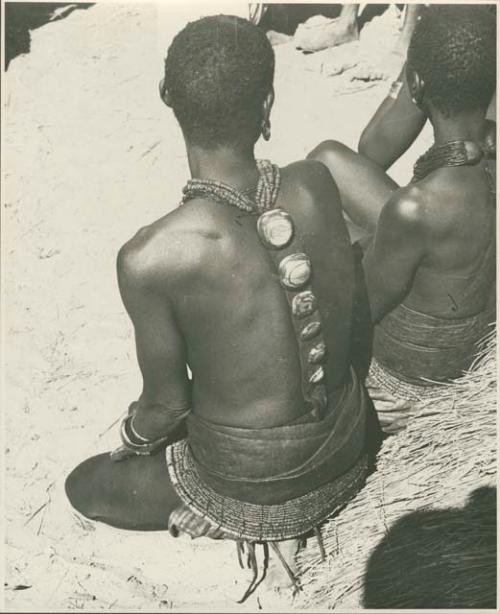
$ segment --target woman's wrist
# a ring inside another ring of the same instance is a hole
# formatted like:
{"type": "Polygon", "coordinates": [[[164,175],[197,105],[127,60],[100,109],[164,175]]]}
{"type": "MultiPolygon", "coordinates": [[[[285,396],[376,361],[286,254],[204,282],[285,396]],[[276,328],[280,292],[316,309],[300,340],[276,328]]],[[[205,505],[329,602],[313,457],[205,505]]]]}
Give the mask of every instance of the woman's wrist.
{"type": "Polygon", "coordinates": [[[135,455],[151,455],[164,448],[175,439],[172,432],[160,436],[155,438],[148,439],[138,434],[133,425],[133,416],[128,416],[121,422],[120,435],[122,443],[122,448],[135,455]]]}
{"type": "Polygon", "coordinates": [[[131,435],[132,435],[135,440],[139,443],[151,443],[151,439],[145,437],[139,434],[136,429],[134,425],[134,421],[135,415],[131,415],[129,425],[131,435]]]}
{"type": "Polygon", "coordinates": [[[177,410],[163,405],[147,405],[145,404],[134,414],[132,423],[133,433],[137,434],[137,441],[144,440],[149,441],[157,439],[160,436],[165,436],[174,431],[185,419],[189,412],[189,408],[185,408],[177,410]]]}
{"type": "Polygon", "coordinates": [[[405,83],[401,80],[395,80],[391,85],[389,89],[388,96],[388,97],[394,100],[398,98],[401,91],[405,83]]]}

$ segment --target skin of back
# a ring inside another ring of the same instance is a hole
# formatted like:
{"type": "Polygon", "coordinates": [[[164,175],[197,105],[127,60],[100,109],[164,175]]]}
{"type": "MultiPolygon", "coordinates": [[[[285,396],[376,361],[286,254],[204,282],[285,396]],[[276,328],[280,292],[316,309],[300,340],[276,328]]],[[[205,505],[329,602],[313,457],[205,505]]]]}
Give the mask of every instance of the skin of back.
{"type": "Polygon", "coordinates": [[[460,318],[476,314],[483,309],[489,297],[488,293],[477,293],[464,303],[459,299],[468,289],[468,283],[478,263],[484,255],[484,249],[494,237],[495,229],[495,211],[483,168],[472,167],[459,170],[451,168],[441,170],[422,182],[420,188],[424,202],[439,203],[439,207],[424,207],[426,234],[429,238],[429,246],[414,279],[411,292],[404,303],[421,311],[427,304],[427,313],[441,317],[460,318]]]}
{"type": "Polygon", "coordinates": [[[396,191],[382,210],[374,239],[367,251],[364,261],[372,311],[375,320],[403,300],[408,307],[433,316],[453,319],[474,315],[483,309],[491,294],[487,291],[466,297],[470,279],[484,255],[485,247],[495,236],[495,214],[483,167],[441,168],[422,181],[396,191]]]}
{"type": "MultiPolygon", "coordinates": [[[[184,410],[189,406],[193,412],[214,422],[243,427],[265,427],[283,424],[307,412],[300,388],[300,362],[288,306],[274,266],[256,231],[256,216],[203,199],[195,199],[142,230],[122,248],[117,262],[122,297],[135,325],[133,297],[141,292],[140,304],[143,310],[145,285],[158,302],[157,318],[149,318],[150,335],[161,345],[162,318],[168,310],[178,332],[176,365],[170,364],[161,379],[147,376],[152,372],[148,364],[141,364],[141,352],[138,346],[138,356],[144,379],[143,401],[153,408],[158,405],[157,417],[136,425],[146,432],[168,427],[162,421],[173,414],[160,411],[162,406],[184,410]],[[191,390],[185,367],[187,363],[194,375],[191,390]]],[[[318,161],[295,162],[282,169],[281,189],[276,204],[291,214],[299,240],[311,260],[314,273],[312,284],[322,317],[327,348],[335,348],[329,355],[326,370],[329,392],[334,398],[348,372],[351,348],[351,323],[355,288],[353,255],[341,209],[339,193],[329,171],[318,161]]]]}

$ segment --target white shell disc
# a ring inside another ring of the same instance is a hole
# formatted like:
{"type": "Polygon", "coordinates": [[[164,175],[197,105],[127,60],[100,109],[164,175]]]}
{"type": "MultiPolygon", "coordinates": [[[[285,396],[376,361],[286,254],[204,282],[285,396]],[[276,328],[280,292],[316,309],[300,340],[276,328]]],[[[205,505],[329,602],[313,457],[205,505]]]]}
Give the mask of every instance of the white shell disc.
{"type": "Polygon", "coordinates": [[[319,342],[310,349],[308,359],[310,363],[315,364],[321,362],[325,358],[326,352],[326,346],[323,342],[319,342]]]}
{"type": "Polygon", "coordinates": [[[293,237],[294,233],[294,226],[290,215],[282,209],[277,208],[266,212],[258,218],[257,225],[257,231],[263,243],[268,247],[275,249],[279,249],[284,247],[289,244],[293,237]]]}
{"type": "Polygon", "coordinates": [[[312,373],[309,378],[309,382],[312,384],[316,384],[320,382],[321,382],[324,377],[324,370],[322,366],[318,366],[312,373]]]}
{"type": "Polygon", "coordinates": [[[300,336],[302,341],[306,341],[312,338],[318,334],[321,330],[321,323],[318,321],[313,321],[306,325],[302,330],[300,336]]]}
{"type": "Polygon", "coordinates": [[[307,316],[311,314],[316,310],[317,306],[317,301],[314,295],[311,291],[307,290],[294,296],[292,303],[292,312],[295,317],[300,319],[307,316]]]}
{"type": "Polygon", "coordinates": [[[293,289],[299,289],[309,281],[312,271],[310,260],[305,253],[296,253],[288,256],[281,261],[279,267],[280,278],[283,285],[288,288],[293,289]]]}

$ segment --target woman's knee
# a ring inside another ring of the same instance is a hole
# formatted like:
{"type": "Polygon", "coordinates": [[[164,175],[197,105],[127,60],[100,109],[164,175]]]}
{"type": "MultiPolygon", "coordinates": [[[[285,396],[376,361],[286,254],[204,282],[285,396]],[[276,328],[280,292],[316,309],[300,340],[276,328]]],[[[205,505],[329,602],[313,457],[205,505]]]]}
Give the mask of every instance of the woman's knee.
{"type": "Polygon", "coordinates": [[[347,157],[355,152],[345,145],[344,144],[334,140],[325,140],[312,150],[307,157],[309,159],[317,160],[323,163],[328,167],[341,163],[346,160],[347,157]]]}
{"type": "Polygon", "coordinates": [[[100,470],[105,460],[103,457],[107,457],[107,454],[102,454],[90,458],[79,464],[67,477],[65,483],[65,488],[66,494],[73,508],[88,518],[94,518],[98,515],[99,481],[100,470]]]}
{"type": "Polygon", "coordinates": [[[151,456],[136,456],[116,462],[111,461],[109,454],[102,454],[88,459],[76,467],[67,478],[65,483],[66,493],[71,504],[77,511],[92,520],[97,520],[118,528],[140,530],[159,530],[166,529],[170,512],[181,502],[170,482],[164,452],[151,456]]]}

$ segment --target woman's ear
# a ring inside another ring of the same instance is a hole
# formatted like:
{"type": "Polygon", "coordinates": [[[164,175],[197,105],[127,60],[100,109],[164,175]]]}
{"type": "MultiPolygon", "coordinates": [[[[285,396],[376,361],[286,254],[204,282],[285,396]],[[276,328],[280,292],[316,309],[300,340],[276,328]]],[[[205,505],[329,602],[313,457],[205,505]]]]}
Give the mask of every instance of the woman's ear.
{"type": "Polygon", "coordinates": [[[265,98],[262,105],[262,116],[260,130],[262,136],[264,140],[269,141],[271,134],[271,130],[270,115],[272,107],[274,100],[274,91],[272,87],[268,94],[265,98]]]}
{"type": "Polygon", "coordinates": [[[162,100],[166,106],[171,107],[171,101],[170,96],[165,84],[165,80],[163,77],[159,83],[159,90],[160,96],[162,100]]]}
{"type": "Polygon", "coordinates": [[[406,71],[406,78],[409,92],[412,100],[416,106],[423,110],[424,110],[424,106],[425,84],[423,80],[420,76],[415,70],[411,69],[407,66],[406,71]]]}
{"type": "Polygon", "coordinates": [[[263,120],[265,121],[269,120],[270,115],[271,111],[274,101],[274,90],[272,87],[263,102],[262,110],[263,120]]]}

